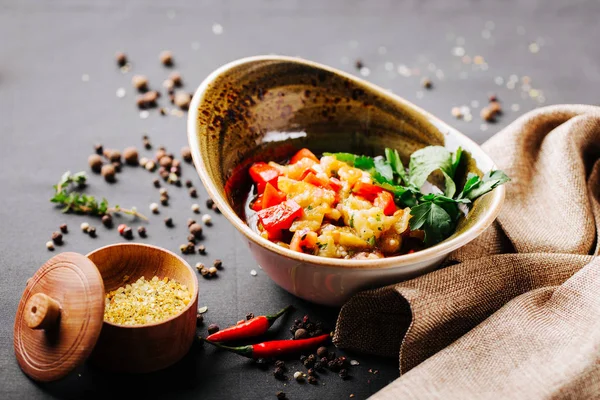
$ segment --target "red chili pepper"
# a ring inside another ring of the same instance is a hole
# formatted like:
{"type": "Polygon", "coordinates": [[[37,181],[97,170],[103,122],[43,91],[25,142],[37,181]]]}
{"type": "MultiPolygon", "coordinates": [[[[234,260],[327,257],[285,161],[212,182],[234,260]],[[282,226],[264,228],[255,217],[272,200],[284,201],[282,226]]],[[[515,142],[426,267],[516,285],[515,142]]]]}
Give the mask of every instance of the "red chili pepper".
{"type": "Polygon", "coordinates": [[[265,229],[269,231],[285,229],[289,229],[295,219],[301,216],[303,212],[302,208],[294,200],[287,200],[281,204],[261,210],[257,214],[260,221],[265,229]]]}
{"type": "Polygon", "coordinates": [[[275,314],[264,316],[258,316],[249,320],[224,329],[208,336],[206,339],[211,341],[220,342],[224,342],[244,339],[258,336],[265,333],[269,328],[278,318],[291,309],[291,306],[287,306],[275,314]]]}
{"type": "Polygon", "coordinates": [[[256,344],[236,347],[225,346],[215,342],[205,339],[203,340],[219,348],[239,354],[243,356],[256,359],[261,358],[267,358],[276,357],[293,354],[302,353],[314,349],[326,341],[330,336],[328,333],[308,339],[290,340],[280,340],[264,342],[256,344]]]}
{"type": "Polygon", "coordinates": [[[290,164],[293,164],[299,161],[304,158],[308,158],[313,160],[318,163],[319,159],[309,150],[306,148],[304,148],[300,150],[290,159],[290,164]]]}
{"type": "Polygon", "coordinates": [[[279,170],[263,162],[257,162],[252,165],[249,170],[249,173],[252,179],[256,183],[257,187],[258,193],[262,193],[264,190],[267,183],[271,183],[273,186],[277,187],[277,179],[281,174],[279,170]]]}

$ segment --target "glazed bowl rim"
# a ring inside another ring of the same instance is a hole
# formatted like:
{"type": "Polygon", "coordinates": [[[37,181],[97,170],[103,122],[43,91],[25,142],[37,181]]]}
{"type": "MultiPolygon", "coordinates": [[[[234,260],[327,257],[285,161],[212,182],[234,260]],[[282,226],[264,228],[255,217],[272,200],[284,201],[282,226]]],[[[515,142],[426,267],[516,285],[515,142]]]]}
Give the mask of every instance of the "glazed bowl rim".
{"type": "Polygon", "coordinates": [[[250,228],[238,215],[229,204],[228,200],[223,198],[206,170],[206,164],[200,150],[198,124],[199,106],[204,99],[205,92],[219,76],[236,67],[257,62],[280,61],[301,64],[328,71],[365,86],[391,101],[405,106],[420,114],[436,126],[444,128],[468,142],[475,149],[481,153],[478,158],[487,157],[493,169],[497,166],[477,143],[428,112],[404,99],[362,79],[345,72],[314,62],[294,57],[275,55],[261,55],[238,59],[223,65],[206,77],[196,90],[190,104],[187,125],[188,140],[195,167],[209,195],[229,222],[251,242],[276,254],[297,261],[331,268],[382,269],[395,268],[433,260],[463,246],[473,240],[492,224],[500,211],[505,195],[505,186],[499,186],[485,196],[493,196],[489,208],[477,218],[473,225],[453,238],[447,239],[431,247],[412,253],[378,259],[359,260],[331,258],[296,252],[278,245],[264,238],[250,228]]]}
{"type": "MultiPolygon", "coordinates": [[[[182,258],[173,252],[164,248],[158,246],[142,243],[133,242],[129,243],[114,243],[96,249],[86,254],[87,259],[91,255],[103,251],[118,247],[135,247],[148,249],[150,248],[169,254],[178,260],[182,266],[186,268],[192,277],[194,288],[188,288],[192,293],[192,297],[188,305],[176,314],[166,319],[154,323],[137,325],[123,325],[110,322],[103,319],[103,323],[117,328],[128,329],[148,328],[162,325],[171,322],[187,312],[195,303],[198,297],[199,284],[196,274],[190,265],[182,258]]],[[[100,275],[102,276],[101,272],[99,271],[100,275]]]]}

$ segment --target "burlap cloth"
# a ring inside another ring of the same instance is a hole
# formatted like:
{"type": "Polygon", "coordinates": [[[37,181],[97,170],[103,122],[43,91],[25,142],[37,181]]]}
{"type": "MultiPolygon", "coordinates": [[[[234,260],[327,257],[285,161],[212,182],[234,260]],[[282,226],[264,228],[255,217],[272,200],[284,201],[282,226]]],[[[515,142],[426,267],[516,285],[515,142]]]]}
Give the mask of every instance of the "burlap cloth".
{"type": "Polygon", "coordinates": [[[600,106],[549,106],[530,112],[517,120],[486,143],[483,148],[512,179],[507,185],[506,201],[497,221],[476,240],[451,254],[442,269],[406,282],[357,294],[342,308],[337,324],[334,341],[338,346],[367,353],[395,357],[399,355],[400,377],[372,397],[378,399],[437,398],[450,399],[491,398],[495,399],[584,398],[600,398],[600,263],[597,233],[600,227],[600,106]]]}

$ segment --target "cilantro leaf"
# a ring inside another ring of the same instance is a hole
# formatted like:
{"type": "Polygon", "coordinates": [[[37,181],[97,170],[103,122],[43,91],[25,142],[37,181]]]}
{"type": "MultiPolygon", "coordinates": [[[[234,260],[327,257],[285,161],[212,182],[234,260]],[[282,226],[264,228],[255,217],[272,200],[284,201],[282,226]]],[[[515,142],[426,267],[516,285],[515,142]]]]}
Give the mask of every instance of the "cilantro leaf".
{"type": "Polygon", "coordinates": [[[355,156],[354,165],[357,168],[367,171],[373,170],[375,168],[375,164],[373,158],[366,156],[361,156],[363,155],[359,156],[355,156]]]}
{"type": "Polygon", "coordinates": [[[406,173],[400,157],[398,151],[394,149],[386,148],[385,151],[386,158],[388,162],[391,166],[395,174],[397,174],[399,178],[398,183],[408,184],[408,181],[406,173]]]}
{"type": "MultiPolygon", "coordinates": [[[[456,190],[456,186],[453,180],[454,178],[453,156],[447,149],[441,146],[429,146],[412,153],[409,168],[409,183],[419,188],[424,184],[431,173],[439,169],[444,175],[446,183],[446,187],[445,194],[450,197],[453,196],[456,190]]],[[[456,162],[457,166],[459,161],[456,162]]]]}
{"type": "Polygon", "coordinates": [[[481,179],[476,174],[470,174],[463,190],[459,195],[458,198],[465,198],[473,201],[479,197],[489,192],[498,186],[511,180],[503,171],[497,170],[487,172],[481,179]]]}
{"type": "Polygon", "coordinates": [[[454,232],[456,224],[451,215],[447,212],[445,208],[432,201],[428,201],[411,208],[411,213],[412,217],[409,222],[411,231],[421,229],[425,232],[425,244],[432,245],[440,242],[449,236],[454,232]]]}
{"type": "Polygon", "coordinates": [[[375,157],[374,161],[376,176],[377,181],[381,182],[392,183],[394,178],[393,175],[393,171],[391,165],[385,161],[382,157],[375,157]]]}

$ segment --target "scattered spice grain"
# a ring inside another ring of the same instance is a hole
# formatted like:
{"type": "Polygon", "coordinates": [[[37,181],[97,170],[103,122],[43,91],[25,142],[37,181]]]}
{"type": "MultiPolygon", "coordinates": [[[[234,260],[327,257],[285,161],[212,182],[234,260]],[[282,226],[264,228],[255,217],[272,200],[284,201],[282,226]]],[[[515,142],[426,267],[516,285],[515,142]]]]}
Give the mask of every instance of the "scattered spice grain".
{"type": "Polygon", "coordinates": [[[305,375],[304,373],[300,371],[296,371],[293,376],[295,380],[299,382],[303,382],[304,380],[305,375]]]}
{"type": "Polygon", "coordinates": [[[156,188],[160,188],[161,184],[160,186],[160,182],[159,179],[154,179],[153,182],[154,187],[156,188]]]}
{"type": "Polygon", "coordinates": [[[84,223],[81,223],[80,228],[84,233],[88,233],[87,232],[90,226],[89,223],[85,222],[83,222],[84,223]]]}
{"type": "Polygon", "coordinates": [[[61,232],[56,231],[52,233],[51,238],[54,244],[61,245],[63,242],[63,236],[61,232]]]}
{"type": "Polygon", "coordinates": [[[161,195],[160,197],[160,201],[163,206],[167,206],[168,205],[169,197],[164,195],[161,195]]]}
{"type": "Polygon", "coordinates": [[[101,144],[95,144],[94,147],[95,153],[101,156],[103,155],[103,145],[101,144]]]}
{"type": "Polygon", "coordinates": [[[199,326],[203,324],[204,320],[203,314],[198,311],[197,314],[197,316],[196,325],[199,326]]]}
{"type": "Polygon", "coordinates": [[[220,329],[218,325],[214,324],[210,324],[207,329],[208,333],[211,334],[218,332],[220,329]]]}
{"type": "Polygon", "coordinates": [[[191,95],[186,92],[180,91],[175,93],[174,98],[174,104],[182,110],[186,110],[188,109],[191,102],[191,95]]]}
{"type": "Polygon", "coordinates": [[[186,286],[166,277],[161,280],[156,276],[149,280],[142,277],[135,282],[106,293],[104,320],[111,323],[121,325],[142,325],[159,322],[179,313],[188,305],[192,297],[186,286]]]}
{"type": "Polygon", "coordinates": [[[210,198],[206,200],[206,206],[208,209],[212,209],[214,205],[214,200],[213,200],[210,198]]]}
{"type": "Polygon", "coordinates": [[[146,91],[148,88],[148,80],[145,76],[141,75],[134,75],[132,78],[132,84],[134,88],[141,92],[146,91]]]}
{"type": "Polygon", "coordinates": [[[118,66],[120,67],[124,67],[127,63],[127,58],[125,53],[121,52],[117,52],[115,55],[115,58],[118,66]]]}
{"type": "Polygon", "coordinates": [[[106,164],[101,167],[101,174],[107,182],[114,182],[115,180],[115,175],[116,173],[114,165],[110,164],[106,164]]]}
{"type": "Polygon", "coordinates": [[[186,180],[185,183],[186,188],[192,188],[193,186],[193,184],[191,180],[186,180]]]}
{"type": "Polygon", "coordinates": [[[181,153],[183,160],[189,163],[192,161],[192,157],[190,148],[186,146],[181,149],[181,153]]]}
{"type": "Polygon", "coordinates": [[[93,154],[88,157],[88,163],[92,171],[96,173],[100,173],[102,167],[103,161],[101,156],[97,154],[93,154]]]}
{"type": "Polygon", "coordinates": [[[129,147],[124,150],[123,155],[125,162],[129,165],[137,165],[138,163],[138,150],[134,147],[129,147]]]}
{"type": "Polygon", "coordinates": [[[198,204],[194,203],[193,205],[192,203],[191,209],[194,213],[198,213],[200,212],[200,208],[198,204]]]}
{"type": "Polygon", "coordinates": [[[198,249],[199,254],[205,255],[206,253],[206,249],[205,245],[200,245],[199,244],[198,249]]]}
{"type": "Polygon", "coordinates": [[[222,260],[218,259],[215,259],[213,262],[213,266],[218,269],[222,269],[222,260]]]}
{"type": "Polygon", "coordinates": [[[149,209],[150,209],[152,213],[157,214],[159,213],[159,207],[157,203],[152,203],[149,205],[149,209]]]}
{"type": "Polygon", "coordinates": [[[423,88],[427,89],[431,89],[433,86],[432,82],[429,78],[425,77],[421,80],[421,84],[423,88]]]}
{"type": "Polygon", "coordinates": [[[150,160],[146,163],[145,168],[145,169],[151,172],[155,170],[156,166],[155,162],[152,160],[150,160]]]}
{"type": "Polygon", "coordinates": [[[205,265],[203,263],[199,262],[195,264],[196,269],[200,272],[204,267],[205,269],[205,265]]]}
{"type": "Polygon", "coordinates": [[[68,228],[67,224],[64,224],[64,223],[60,225],[59,228],[61,232],[66,234],[67,232],[68,234],[68,228]]]}
{"type": "Polygon", "coordinates": [[[133,239],[133,232],[131,227],[126,227],[123,231],[123,236],[124,238],[129,240],[133,239]]]}
{"type": "Polygon", "coordinates": [[[137,230],[140,237],[145,238],[147,235],[147,231],[145,227],[143,226],[139,226],[137,230]]]}
{"type": "Polygon", "coordinates": [[[167,227],[172,227],[174,226],[173,221],[171,217],[168,217],[164,219],[164,222],[167,227]]]}
{"type": "Polygon", "coordinates": [[[208,214],[203,214],[201,218],[203,223],[208,226],[211,226],[212,224],[212,217],[208,214]]]}
{"type": "Polygon", "coordinates": [[[169,67],[173,65],[173,55],[171,51],[165,50],[160,53],[159,58],[161,63],[165,66],[169,67]]]}
{"type": "Polygon", "coordinates": [[[46,241],[46,247],[48,250],[53,251],[55,249],[54,244],[52,241],[48,241],[47,243],[46,241]]]}
{"type": "Polygon", "coordinates": [[[196,223],[193,223],[193,224],[189,226],[189,231],[196,239],[200,239],[202,237],[203,229],[201,225],[196,223]]]}
{"type": "Polygon", "coordinates": [[[286,393],[282,391],[278,391],[276,394],[277,399],[280,400],[285,400],[287,399],[286,394],[286,393]]]}

